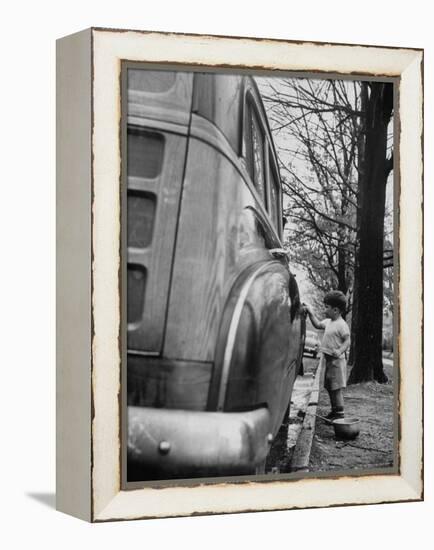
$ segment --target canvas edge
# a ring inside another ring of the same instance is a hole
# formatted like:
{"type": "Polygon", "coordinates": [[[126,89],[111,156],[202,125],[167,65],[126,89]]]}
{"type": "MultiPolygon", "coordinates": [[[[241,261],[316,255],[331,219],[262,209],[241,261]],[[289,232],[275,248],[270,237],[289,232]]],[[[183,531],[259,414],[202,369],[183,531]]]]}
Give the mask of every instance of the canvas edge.
{"type": "Polygon", "coordinates": [[[90,474],[91,450],[91,213],[91,29],[58,40],[56,44],[56,509],[90,522],[91,516],[91,483],[90,474]]]}

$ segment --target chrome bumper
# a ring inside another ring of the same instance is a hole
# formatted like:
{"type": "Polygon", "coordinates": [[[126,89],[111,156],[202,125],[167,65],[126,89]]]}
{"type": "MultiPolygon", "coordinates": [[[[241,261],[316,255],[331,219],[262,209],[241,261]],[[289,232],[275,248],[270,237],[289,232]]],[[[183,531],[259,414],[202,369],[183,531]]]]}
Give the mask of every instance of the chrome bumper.
{"type": "Polygon", "coordinates": [[[184,471],[215,471],[235,473],[253,469],[264,461],[269,451],[272,438],[269,434],[270,422],[270,415],[266,407],[247,412],[227,413],[160,409],[129,406],[128,411],[128,460],[146,468],[157,469],[163,472],[184,471]]]}

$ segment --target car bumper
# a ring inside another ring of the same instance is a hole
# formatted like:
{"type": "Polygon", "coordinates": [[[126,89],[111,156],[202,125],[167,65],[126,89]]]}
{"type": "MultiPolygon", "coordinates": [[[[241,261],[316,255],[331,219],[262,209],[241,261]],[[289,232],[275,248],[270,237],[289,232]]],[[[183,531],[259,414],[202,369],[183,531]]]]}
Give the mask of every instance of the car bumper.
{"type": "Polygon", "coordinates": [[[129,406],[128,411],[128,462],[152,471],[167,472],[183,472],[187,474],[194,472],[224,472],[235,474],[253,469],[264,461],[269,451],[272,439],[269,433],[270,423],[270,415],[267,408],[262,408],[251,411],[233,413],[172,410],[129,406]]]}

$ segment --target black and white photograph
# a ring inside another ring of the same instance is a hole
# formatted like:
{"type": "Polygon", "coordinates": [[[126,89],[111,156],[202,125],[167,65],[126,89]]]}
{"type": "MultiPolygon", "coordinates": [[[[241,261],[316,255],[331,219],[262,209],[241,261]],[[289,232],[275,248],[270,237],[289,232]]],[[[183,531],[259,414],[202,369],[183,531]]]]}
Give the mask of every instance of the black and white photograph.
{"type": "Polygon", "coordinates": [[[397,294],[397,213],[394,205],[397,194],[397,151],[395,131],[397,82],[392,78],[344,78],[333,75],[186,69],[122,62],[122,282],[123,322],[124,470],[126,487],[163,480],[288,479],[306,476],[357,475],[397,473],[398,458],[397,294]]]}

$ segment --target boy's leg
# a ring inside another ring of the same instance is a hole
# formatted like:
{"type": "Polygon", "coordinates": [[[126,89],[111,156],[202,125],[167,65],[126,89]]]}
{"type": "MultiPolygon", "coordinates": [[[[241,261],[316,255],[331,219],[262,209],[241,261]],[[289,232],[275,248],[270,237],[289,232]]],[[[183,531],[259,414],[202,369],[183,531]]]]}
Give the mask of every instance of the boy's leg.
{"type": "Polygon", "coordinates": [[[344,404],[343,389],[346,385],[345,364],[345,360],[332,357],[326,356],[325,386],[329,394],[332,412],[327,417],[334,418],[344,417],[344,404]]]}
{"type": "Polygon", "coordinates": [[[344,401],[343,390],[344,389],[340,388],[335,390],[330,390],[329,394],[332,408],[332,412],[340,416],[344,417],[344,401]]]}
{"type": "Polygon", "coordinates": [[[332,411],[334,408],[334,401],[333,392],[332,390],[327,388],[327,392],[329,396],[330,404],[332,411]]]}

